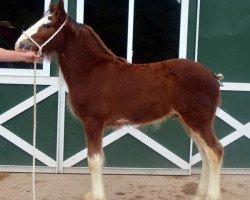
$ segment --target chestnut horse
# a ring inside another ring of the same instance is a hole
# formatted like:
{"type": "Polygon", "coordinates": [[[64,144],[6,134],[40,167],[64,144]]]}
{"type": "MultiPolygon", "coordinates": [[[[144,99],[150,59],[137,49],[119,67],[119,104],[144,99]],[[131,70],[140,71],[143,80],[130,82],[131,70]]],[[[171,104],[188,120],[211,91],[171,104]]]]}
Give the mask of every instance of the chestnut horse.
{"type": "Polygon", "coordinates": [[[31,37],[37,44],[41,45],[60,28],[62,24],[66,21],[65,25],[51,41],[43,47],[44,54],[56,52],[62,72],[69,89],[69,101],[73,111],[83,124],[88,146],[88,165],[91,173],[92,187],[91,192],[87,194],[86,199],[95,200],[106,200],[102,175],[103,153],[102,140],[104,128],[125,125],[144,125],[176,116],[187,132],[196,144],[202,157],[202,170],[201,179],[194,199],[221,200],[220,183],[220,171],[223,154],[223,148],[214,133],[212,125],[217,107],[220,101],[220,93],[218,79],[201,64],[185,59],[173,59],[161,62],[146,64],[128,64],[125,59],[118,57],[109,50],[93,30],[89,26],[77,23],[65,13],[63,0],[56,4],[51,3],[48,14],[27,30],[25,34],[21,35],[16,44],[16,49],[21,50],[31,49],[37,51],[37,46],[28,38],[31,37]]]}

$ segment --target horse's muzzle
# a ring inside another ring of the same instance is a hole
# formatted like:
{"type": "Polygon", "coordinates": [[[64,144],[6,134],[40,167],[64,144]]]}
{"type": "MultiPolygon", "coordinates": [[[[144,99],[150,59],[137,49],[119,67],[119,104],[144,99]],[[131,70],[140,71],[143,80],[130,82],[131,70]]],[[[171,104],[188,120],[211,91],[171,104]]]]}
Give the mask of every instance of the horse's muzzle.
{"type": "Polygon", "coordinates": [[[28,40],[17,41],[17,43],[15,45],[15,50],[21,51],[34,50],[33,47],[34,49],[33,45],[34,46],[32,42],[31,41],[27,39],[28,40]]]}

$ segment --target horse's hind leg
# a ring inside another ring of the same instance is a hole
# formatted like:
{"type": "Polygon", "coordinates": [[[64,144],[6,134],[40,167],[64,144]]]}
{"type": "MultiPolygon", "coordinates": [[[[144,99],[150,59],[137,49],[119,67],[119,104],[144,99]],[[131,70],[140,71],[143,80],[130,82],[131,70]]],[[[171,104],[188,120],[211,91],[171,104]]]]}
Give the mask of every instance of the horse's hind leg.
{"type": "Polygon", "coordinates": [[[205,200],[219,200],[221,199],[220,180],[220,171],[222,163],[223,157],[223,148],[222,146],[215,136],[212,129],[209,131],[211,131],[208,137],[202,137],[205,138],[206,143],[202,145],[204,151],[208,162],[209,170],[208,186],[207,191],[205,198],[205,200]]]}
{"type": "Polygon", "coordinates": [[[190,130],[190,135],[191,137],[195,143],[198,149],[202,159],[202,170],[199,184],[194,198],[192,199],[195,200],[199,200],[203,199],[207,191],[208,184],[209,170],[208,161],[205,152],[203,150],[202,146],[200,145],[200,141],[198,137],[195,137],[196,135],[197,134],[191,131],[190,130]]]}
{"type": "Polygon", "coordinates": [[[191,136],[195,142],[201,154],[202,160],[202,172],[200,181],[194,200],[203,200],[201,199],[210,200],[220,200],[221,198],[220,183],[220,171],[222,162],[223,152],[223,148],[220,143],[215,136],[212,128],[211,125],[206,125],[202,130],[198,131],[190,131],[191,136]]]}
{"type": "Polygon", "coordinates": [[[87,140],[88,148],[88,165],[90,170],[91,176],[91,182],[92,184],[91,193],[89,193],[85,196],[85,200],[106,200],[104,186],[103,182],[102,173],[103,155],[102,140],[103,124],[96,121],[92,118],[88,118],[84,120],[84,127],[87,140]]]}

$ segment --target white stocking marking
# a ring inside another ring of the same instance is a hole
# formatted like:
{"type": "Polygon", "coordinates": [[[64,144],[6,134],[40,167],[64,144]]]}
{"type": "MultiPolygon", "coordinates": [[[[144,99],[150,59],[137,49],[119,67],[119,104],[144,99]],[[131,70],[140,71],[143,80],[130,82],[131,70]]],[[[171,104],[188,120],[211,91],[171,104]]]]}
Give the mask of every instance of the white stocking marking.
{"type": "Polygon", "coordinates": [[[220,175],[221,161],[219,161],[215,153],[210,149],[206,148],[204,149],[208,159],[209,167],[209,178],[207,194],[208,199],[214,199],[218,200],[221,199],[220,182],[220,175]]]}
{"type": "Polygon", "coordinates": [[[209,167],[207,158],[205,154],[202,146],[204,146],[206,145],[204,140],[199,136],[199,134],[190,130],[192,139],[193,139],[198,149],[200,154],[201,154],[202,160],[202,169],[200,181],[198,186],[196,194],[194,199],[203,199],[207,191],[208,182],[209,176],[209,167]]]}
{"type": "Polygon", "coordinates": [[[103,157],[99,154],[97,154],[92,157],[88,157],[88,163],[91,175],[92,183],[91,197],[94,199],[105,199],[105,194],[103,180],[102,175],[102,171],[103,157]]]}

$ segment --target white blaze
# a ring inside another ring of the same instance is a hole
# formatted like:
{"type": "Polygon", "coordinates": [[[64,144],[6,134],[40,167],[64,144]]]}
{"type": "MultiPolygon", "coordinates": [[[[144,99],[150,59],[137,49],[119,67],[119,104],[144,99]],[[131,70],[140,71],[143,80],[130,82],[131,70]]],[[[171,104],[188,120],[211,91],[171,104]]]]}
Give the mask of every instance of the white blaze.
{"type": "Polygon", "coordinates": [[[51,22],[51,20],[49,20],[49,17],[52,15],[47,15],[45,16],[37,22],[26,31],[25,31],[27,35],[24,35],[26,34],[22,34],[18,39],[16,42],[15,46],[15,50],[18,50],[19,44],[21,42],[28,39],[27,34],[29,36],[31,37],[33,35],[38,31],[39,27],[43,25],[43,24],[47,24],[51,22]]]}

